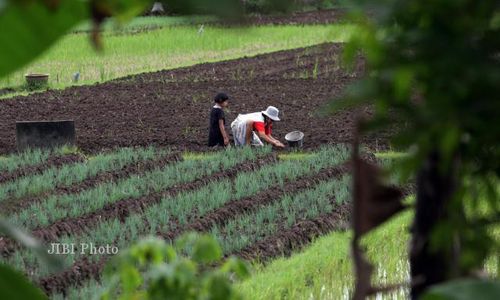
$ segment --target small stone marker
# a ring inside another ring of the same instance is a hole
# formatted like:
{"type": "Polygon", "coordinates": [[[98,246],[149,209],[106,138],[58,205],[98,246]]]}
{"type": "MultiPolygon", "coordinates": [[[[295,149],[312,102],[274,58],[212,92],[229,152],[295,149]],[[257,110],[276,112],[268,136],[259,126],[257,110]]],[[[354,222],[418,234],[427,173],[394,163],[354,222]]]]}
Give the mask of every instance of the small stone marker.
{"type": "Polygon", "coordinates": [[[63,121],[22,121],[16,122],[16,139],[18,151],[22,151],[28,148],[52,148],[65,145],[75,145],[75,128],[73,120],[65,120],[63,121]]]}

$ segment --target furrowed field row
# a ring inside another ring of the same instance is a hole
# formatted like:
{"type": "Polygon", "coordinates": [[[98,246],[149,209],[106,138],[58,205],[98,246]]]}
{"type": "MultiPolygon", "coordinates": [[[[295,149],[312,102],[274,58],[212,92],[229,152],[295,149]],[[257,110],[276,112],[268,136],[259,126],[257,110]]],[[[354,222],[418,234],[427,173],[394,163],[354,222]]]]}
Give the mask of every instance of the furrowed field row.
{"type": "Polygon", "coordinates": [[[64,148],[59,148],[55,150],[29,149],[18,154],[13,154],[8,156],[0,157],[0,172],[12,172],[17,169],[23,167],[36,165],[41,164],[45,162],[52,156],[60,156],[64,154],[62,150],[64,148]]]}
{"type": "Polygon", "coordinates": [[[140,176],[134,176],[120,181],[103,184],[75,195],[52,196],[39,203],[35,203],[26,209],[9,217],[9,221],[16,225],[33,230],[38,227],[47,226],[61,219],[75,217],[96,211],[112,203],[131,198],[137,198],[197,179],[234,166],[242,161],[253,159],[270,152],[270,147],[257,150],[247,149],[234,149],[225,151],[224,155],[215,157],[211,160],[189,161],[184,161],[145,173],[140,176]]]}
{"type": "MultiPolygon", "coordinates": [[[[332,212],[320,216],[311,220],[304,220],[297,223],[287,229],[281,230],[276,234],[266,238],[248,246],[240,251],[231,254],[250,261],[254,260],[265,261],[284,255],[287,256],[309,244],[314,239],[320,236],[325,235],[336,230],[345,230],[346,223],[345,221],[348,217],[347,213],[349,204],[336,206],[332,212]]],[[[89,299],[97,295],[103,290],[103,285],[97,280],[93,279],[85,282],[80,286],[72,286],[65,290],[64,294],[56,294],[51,296],[52,299],[89,299]]]]}
{"type": "Polygon", "coordinates": [[[132,215],[117,228],[119,219],[111,220],[107,223],[102,223],[99,228],[81,237],[70,236],[65,239],[84,241],[92,238],[98,242],[112,241],[118,243],[127,240],[135,240],[137,236],[145,234],[157,234],[167,239],[173,240],[185,228],[193,229],[202,228],[202,225],[210,226],[214,223],[221,223],[227,218],[231,218],[241,212],[249,211],[272,201],[281,195],[286,193],[288,188],[292,192],[296,190],[293,186],[305,188],[313,183],[316,177],[328,178],[338,173],[344,172],[346,168],[340,168],[320,170],[324,167],[329,168],[343,157],[339,156],[335,159],[328,161],[325,156],[320,156],[308,163],[298,165],[291,162],[287,162],[265,166],[257,170],[238,174],[234,180],[221,180],[212,182],[196,191],[187,193],[181,193],[163,198],[160,203],[149,208],[141,215],[132,215]],[[108,230],[113,227],[116,230],[108,230]],[[260,198],[264,201],[255,200],[260,198]]]}
{"type": "MultiPolygon", "coordinates": [[[[227,203],[232,207],[236,208],[238,199],[250,195],[274,185],[280,185],[284,188],[276,188],[278,194],[287,190],[294,191],[292,187],[296,178],[320,172],[321,168],[334,166],[347,158],[347,150],[343,147],[322,151],[317,155],[312,157],[302,165],[291,161],[265,167],[255,172],[239,173],[232,184],[227,180],[212,183],[200,190],[193,193],[179,194],[175,197],[167,197],[158,205],[152,206],[141,216],[137,215],[127,218],[123,224],[119,218],[99,224],[101,225],[90,232],[79,237],[67,237],[65,239],[77,244],[74,240],[82,241],[91,240],[97,244],[113,242],[124,248],[140,234],[162,232],[166,232],[166,237],[180,228],[172,226],[171,231],[163,228],[170,223],[181,227],[185,224],[196,224],[195,220],[199,220],[199,216],[206,214],[217,216],[216,210],[227,203]]],[[[15,265],[21,270],[38,265],[34,257],[26,250],[24,254],[17,252],[11,260],[11,264],[15,265]]],[[[262,205],[276,198],[276,195],[268,190],[260,194],[267,195],[268,200],[255,203],[262,205]]],[[[341,168],[333,171],[321,171],[323,177],[328,178],[345,169],[341,168]]],[[[313,180],[307,177],[307,181],[302,184],[298,183],[300,187],[308,187],[313,180]]],[[[244,204],[252,200],[242,199],[244,204]]],[[[37,273],[34,269],[28,273],[37,273]]],[[[305,177],[299,180],[304,181],[305,177]]],[[[247,207],[246,211],[252,208],[247,207]]]]}
{"type": "MultiPolygon", "coordinates": [[[[143,196],[139,198],[130,198],[107,205],[101,209],[88,214],[76,217],[63,219],[54,223],[47,227],[36,228],[31,234],[39,240],[46,243],[53,242],[64,236],[77,235],[86,232],[90,232],[95,227],[100,226],[107,230],[105,224],[109,223],[112,224],[114,220],[118,220],[123,223],[129,215],[143,212],[148,208],[160,202],[167,197],[173,198],[182,193],[196,190],[206,185],[212,181],[235,177],[238,173],[251,170],[254,170],[266,165],[273,165],[277,160],[276,155],[270,154],[260,158],[243,162],[231,168],[214,173],[207,177],[198,178],[196,180],[173,186],[169,188],[143,196]]],[[[16,249],[17,245],[11,240],[0,241],[0,252],[5,257],[10,256],[16,249]]]]}
{"type": "Polygon", "coordinates": [[[230,221],[223,227],[218,226],[212,227],[211,234],[218,239],[222,246],[225,253],[234,253],[268,236],[273,235],[282,230],[289,228],[300,220],[313,219],[320,215],[333,211],[334,206],[346,203],[349,199],[349,191],[350,175],[344,175],[340,180],[324,181],[313,188],[294,195],[286,195],[277,201],[254,212],[230,221]],[[332,204],[332,198],[336,199],[332,204]]]}
{"type": "Polygon", "coordinates": [[[290,227],[281,229],[272,235],[250,244],[247,244],[246,247],[231,254],[249,261],[256,260],[263,262],[281,256],[288,256],[310,243],[313,239],[331,232],[335,230],[347,230],[349,226],[350,213],[349,211],[350,203],[343,203],[333,207],[333,210],[326,213],[322,213],[313,219],[300,220],[290,227]]]}
{"type": "MultiPolygon", "coordinates": [[[[154,157],[157,151],[153,147],[135,149],[129,148],[123,148],[115,152],[108,154],[102,154],[98,155],[86,162],[69,165],[65,165],[59,168],[51,168],[38,175],[23,178],[0,186],[0,203],[9,199],[9,201],[35,195],[52,190],[59,186],[69,186],[81,182],[87,178],[108,170],[121,168],[127,164],[136,161],[145,160],[154,157]]],[[[160,154],[164,150],[159,150],[160,154]]]]}
{"type": "MultiPolygon", "coordinates": [[[[27,274],[33,274],[34,271],[33,268],[30,267],[33,266],[33,263],[31,266],[27,266],[31,263],[28,263],[25,267],[23,271],[27,274]]],[[[25,255],[23,256],[27,257],[31,255],[33,254],[29,251],[26,251],[29,253],[25,253],[25,255]]],[[[30,261],[33,262],[34,262],[34,258],[31,256],[30,261]]],[[[235,176],[238,173],[236,172],[231,173],[235,176]]],[[[16,256],[19,257],[19,253],[17,252],[16,251],[16,256]]],[[[107,231],[109,229],[104,228],[103,231],[107,231]]],[[[276,159],[274,155],[274,160],[276,159]]],[[[93,234],[90,235],[93,236],[93,234]]]]}
{"type": "MultiPolygon", "coordinates": [[[[88,256],[75,263],[71,269],[61,274],[54,275],[41,279],[39,283],[47,293],[51,294],[55,292],[63,292],[72,284],[80,284],[84,281],[89,279],[98,277],[107,258],[106,256],[100,257],[93,257],[92,260],[87,259],[88,256]]],[[[307,192],[314,192],[321,197],[307,203],[296,210],[290,208],[289,212],[293,211],[295,215],[305,212],[306,218],[315,218],[318,214],[318,208],[325,212],[333,210],[330,199],[333,195],[333,191],[330,190],[326,191],[329,187],[338,185],[326,182],[323,183],[307,192]],[[320,192],[316,191],[319,189],[323,190],[320,192]],[[310,210],[306,206],[311,206],[310,210]]],[[[289,199],[293,199],[297,202],[306,199],[302,193],[299,199],[292,196],[285,196],[278,200],[278,207],[276,204],[272,205],[267,209],[264,207],[256,213],[247,216],[260,215],[262,210],[269,211],[290,203],[289,199]]],[[[121,238],[125,239],[128,238],[130,233],[126,232],[121,238]]],[[[241,217],[235,214],[232,218],[233,222],[237,222],[235,217],[241,217]]],[[[237,240],[234,242],[239,242],[234,234],[229,237],[237,240]]],[[[231,248],[225,248],[226,252],[231,248]]],[[[227,237],[224,241],[228,243],[227,237]]],[[[115,241],[119,243],[122,239],[115,241]]],[[[150,233],[154,233],[153,229],[150,233]]],[[[219,234],[217,238],[221,238],[219,234]]],[[[286,220],[282,222],[287,223],[286,220]]],[[[278,226],[274,226],[276,229],[278,226]]],[[[143,220],[137,221],[142,222],[143,220]]]]}
{"type": "Polygon", "coordinates": [[[19,178],[24,177],[31,176],[42,173],[46,170],[55,167],[59,167],[71,164],[84,162],[85,160],[84,156],[78,153],[70,153],[66,154],[54,152],[44,152],[40,150],[32,150],[16,156],[12,156],[4,159],[0,158],[0,180],[0,184],[16,180],[19,178]]]}
{"type": "Polygon", "coordinates": [[[192,231],[205,232],[209,230],[214,225],[223,226],[236,215],[247,214],[259,208],[269,204],[286,195],[292,195],[308,188],[315,184],[325,180],[338,177],[345,173],[349,170],[348,164],[343,164],[336,167],[332,167],[323,165],[324,169],[318,171],[308,172],[300,175],[300,177],[286,178],[284,183],[271,186],[267,186],[267,189],[261,191],[256,194],[239,199],[234,199],[220,207],[204,215],[191,217],[192,221],[187,224],[182,224],[182,228],[177,228],[161,237],[172,240],[186,232],[192,231]]]}
{"type": "MultiPolygon", "coordinates": [[[[125,205],[97,212],[87,217],[76,218],[72,220],[64,220],[59,224],[33,232],[35,236],[45,242],[54,241],[60,236],[65,235],[77,234],[81,232],[91,232],[83,240],[91,238],[95,241],[103,242],[116,240],[119,233],[124,234],[132,240],[136,237],[126,234],[129,221],[134,227],[134,232],[143,233],[156,222],[156,231],[161,232],[161,227],[167,225],[155,220],[165,219],[165,215],[175,217],[175,225],[184,224],[198,217],[216,209],[231,199],[235,202],[242,198],[274,185],[284,186],[286,182],[293,181],[301,176],[317,173],[322,167],[332,167],[347,158],[347,152],[345,148],[335,148],[332,150],[321,151],[318,155],[301,164],[291,161],[274,165],[275,159],[261,161],[257,167],[267,166],[254,172],[239,173],[254,170],[251,165],[245,166],[208,178],[187,185],[187,190],[182,186],[174,186],[175,190],[149,195],[144,198],[118,202],[125,205]],[[125,219],[133,211],[144,211],[147,217],[143,222],[138,214],[125,219]],[[236,177],[232,183],[226,180],[220,182],[214,181],[228,177],[236,177]],[[201,187],[207,183],[211,183],[197,191],[190,193],[185,192],[201,187]],[[90,231],[89,227],[96,225],[100,224],[98,228],[90,231]],[[146,210],[147,205],[154,205],[146,210]],[[162,201],[157,206],[153,204],[162,201]],[[110,227],[117,229],[110,231],[110,227]],[[118,225],[121,221],[125,224],[118,225]]],[[[2,249],[4,256],[14,250],[12,245],[7,245],[4,241],[2,249]]],[[[335,171],[323,172],[323,177],[327,177],[334,175],[335,171]]],[[[269,202],[277,196],[267,192],[269,202]]],[[[306,177],[307,183],[298,186],[307,187],[311,179],[306,177]]],[[[283,193],[287,190],[280,188],[277,192],[283,193]]],[[[180,228],[171,228],[173,232],[180,228]]],[[[67,239],[73,239],[76,237],[67,237],[67,239]]],[[[235,209],[238,204],[233,204],[235,209]]],[[[241,203],[248,203],[248,200],[241,203]]]]}
{"type": "Polygon", "coordinates": [[[19,212],[33,204],[38,203],[51,196],[56,196],[76,194],[82,193],[84,191],[98,186],[107,182],[114,182],[133,176],[140,176],[140,174],[148,172],[162,166],[182,160],[182,157],[180,153],[173,153],[165,151],[160,151],[153,156],[148,158],[144,156],[139,160],[135,158],[131,163],[117,165],[116,168],[101,172],[93,176],[88,177],[82,181],[73,185],[67,186],[57,186],[52,190],[45,192],[40,195],[33,196],[20,199],[8,200],[1,204],[2,211],[10,213],[19,212]]]}

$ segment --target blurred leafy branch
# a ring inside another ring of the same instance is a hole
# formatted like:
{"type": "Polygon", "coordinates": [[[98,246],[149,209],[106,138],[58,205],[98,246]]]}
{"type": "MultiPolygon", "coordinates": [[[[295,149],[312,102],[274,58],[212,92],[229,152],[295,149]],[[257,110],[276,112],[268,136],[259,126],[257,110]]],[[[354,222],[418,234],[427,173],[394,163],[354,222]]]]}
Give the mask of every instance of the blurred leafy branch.
{"type": "Polygon", "coordinates": [[[369,118],[360,117],[359,125],[363,133],[383,130],[389,134],[392,147],[410,153],[396,165],[403,180],[411,177],[416,178],[417,188],[416,216],[412,229],[413,237],[411,247],[412,298],[418,298],[428,286],[460,277],[470,276],[482,268],[487,257],[500,254],[500,245],[492,234],[491,226],[500,222],[499,184],[500,166],[499,127],[500,104],[500,2],[493,0],[478,1],[470,0],[438,0],[428,1],[406,0],[388,0],[376,2],[357,0],[351,10],[351,18],[360,25],[353,39],[345,48],[345,58],[351,64],[364,62],[367,72],[366,76],[349,87],[343,98],[331,101],[330,112],[356,107],[370,107],[374,114],[369,118]]]}
{"type": "MultiPolygon", "coordinates": [[[[0,263],[0,298],[5,299],[31,299],[38,300],[47,298],[41,291],[30,283],[23,275],[7,266],[0,263]]],[[[9,238],[17,242],[21,245],[31,250],[54,271],[58,271],[62,269],[62,262],[47,253],[47,251],[43,245],[20,229],[0,219],[0,230],[1,238],[9,238]]]]}
{"type": "Polygon", "coordinates": [[[139,242],[126,251],[119,254],[106,270],[109,284],[100,299],[231,299],[240,299],[241,297],[232,286],[232,281],[249,277],[249,268],[246,263],[236,257],[231,257],[222,262],[222,251],[216,240],[211,235],[200,235],[191,233],[180,238],[173,246],[158,238],[149,238],[139,242]],[[213,264],[220,264],[216,269],[213,264]]]}

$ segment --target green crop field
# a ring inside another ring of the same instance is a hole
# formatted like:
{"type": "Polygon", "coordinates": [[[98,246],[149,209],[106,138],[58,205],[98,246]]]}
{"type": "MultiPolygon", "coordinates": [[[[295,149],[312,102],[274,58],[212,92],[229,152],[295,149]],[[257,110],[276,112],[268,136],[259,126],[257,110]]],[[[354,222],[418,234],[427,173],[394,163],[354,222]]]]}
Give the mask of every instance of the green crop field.
{"type": "MultiPolygon", "coordinates": [[[[358,280],[370,272],[355,270],[353,246],[358,242],[374,269],[370,279],[373,286],[394,287],[381,292],[372,290],[369,299],[409,299],[419,286],[450,281],[447,274],[435,282],[427,272],[415,274],[415,266],[436,270],[442,260],[449,274],[480,277],[485,286],[500,277],[500,246],[498,164],[492,122],[496,107],[487,101],[499,75],[491,66],[498,62],[498,51],[493,51],[500,15],[484,23],[487,5],[470,4],[471,17],[466,14],[464,2],[445,0],[423,6],[419,1],[386,3],[371,7],[363,19],[353,3],[341,8],[338,1],[293,1],[315,10],[278,11],[281,1],[238,1],[249,23],[227,23],[222,11],[214,16],[140,16],[118,25],[114,20],[140,13],[139,1],[87,2],[85,12],[95,18],[81,23],[83,16],[62,13],[60,2],[75,8],[84,2],[56,1],[29,2],[10,9],[15,1],[0,1],[0,24],[18,24],[9,31],[0,32],[0,41],[20,40],[3,49],[0,84],[0,293],[2,299],[22,281],[50,299],[98,299],[112,286],[119,287],[104,299],[145,299],[152,294],[187,286],[193,299],[219,299],[204,296],[233,290],[244,299],[351,299],[359,289],[358,280]],[[75,131],[74,141],[63,147],[55,141],[58,135],[35,129],[24,140],[19,124],[72,119],[75,131]],[[263,147],[235,145],[239,130],[262,137],[263,147]],[[56,145],[52,148],[18,150],[36,134],[56,145]],[[48,85],[27,85],[25,74],[50,74],[48,85]],[[100,51],[93,43],[93,24],[106,14],[99,30],[100,51]],[[225,138],[214,147],[207,140],[209,128],[225,138]],[[443,18],[450,9],[464,14],[465,19],[443,18]],[[55,27],[33,27],[50,15],[55,27]],[[29,8],[34,22],[16,20],[29,8]],[[429,264],[429,251],[438,250],[438,259],[429,264]],[[191,243],[202,242],[202,252],[191,243]],[[129,287],[137,297],[127,298],[129,287]],[[120,15],[121,5],[131,10],[120,15]],[[264,133],[258,126],[263,118],[264,133]],[[200,284],[198,292],[190,283],[200,284]]],[[[185,2],[194,14],[225,8],[216,6],[198,11],[185,2]]],[[[177,8],[168,6],[168,14],[178,13],[177,8]]]]}
{"type": "MultiPolygon", "coordinates": [[[[179,154],[160,148],[124,148],[55,167],[48,165],[43,169],[0,184],[1,198],[0,205],[10,213],[2,216],[13,224],[27,229],[46,243],[60,243],[83,244],[90,241],[96,245],[111,244],[121,250],[143,236],[158,235],[172,241],[183,232],[196,228],[214,235],[220,242],[225,254],[243,253],[253,256],[252,247],[255,243],[270,241],[302,222],[329,216],[349,201],[350,175],[343,163],[348,159],[348,149],[343,145],[325,147],[313,153],[278,157],[268,147],[260,149],[232,149],[204,156],[191,153],[179,154]]],[[[27,275],[35,282],[48,280],[51,270],[32,252],[11,243],[3,246],[0,261],[8,264],[27,275]]],[[[72,270],[74,265],[86,268],[99,268],[107,259],[107,255],[93,255],[87,258],[82,252],[71,255],[61,256],[67,269],[72,270]]],[[[68,282],[64,288],[71,294],[86,297],[96,290],[93,276],[78,282],[68,282]]],[[[38,163],[60,153],[31,152],[32,160],[25,159],[29,154],[19,154],[27,162],[38,163]]],[[[260,253],[256,258],[260,260],[272,258],[275,254],[260,253]]],[[[25,164],[10,167],[9,173],[24,168],[25,164]]],[[[52,293],[58,297],[57,288],[52,293]]],[[[312,233],[304,232],[304,237],[312,233]]]]}
{"type": "MultiPolygon", "coordinates": [[[[24,229],[42,242],[48,251],[54,243],[81,245],[90,243],[97,246],[111,245],[120,252],[145,236],[158,236],[170,242],[190,231],[210,233],[218,240],[225,255],[238,255],[255,262],[271,261],[276,257],[306,245],[311,238],[345,227],[348,219],[347,211],[350,195],[350,171],[345,163],[349,157],[348,146],[337,144],[322,147],[314,151],[275,154],[269,146],[259,149],[231,149],[206,153],[191,151],[179,152],[170,148],[148,147],[127,147],[88,155],[74,148],[65,147],[53,150],[34,150],[0,157],[0,217],[10,223],[24,229]],[[282,245],[267,251],[256,251],[255,246],[271,244],[283,238],[291,239],[295,246],[282,245]],[[305,222],[313,227],[296,230],[305,222]]],[[[215,25],[212,18],[202,17],[140,17],[121,27],[107,21],[102,28],[103,52],[97,52],[89,42],[90,23],[80,24],[29,65],[0,80],[0,88],[12,88],[2,98],[31,93],[24,84],[24,73],[50,73],[49,87],[55,89],[107,81],[128,75],[224,60],[314,45],[327,42],[345,42],[356,28],[348,24],[314,25],[268,25],[244,27],[215,25]],[[74,82],[73,77],[78,71],[80,80],[74,82]]],[[[0,235],[0,263],[8,264],[26,276],[52,298],[91,299],[97,295],[102,284],[99,276],[111,257],[107,254],[87,255],[79,250],[72,254],[58,255],[64,267],[64,273],[56,273],[35,253],[0,235]]]]}
{"type": "Polygon", "coordinates": [[[0,79],[0,88],[14,88],[16,94],[26,94],[24,75],[30,73],[50,73],[49,85],[52,88],[64,88],[72,85],[91,84],[110,80],[128,75],[186,66],[204,62],[218,61],[288,49],[335,41],[342,42],[348,39],[354,30],[353,26],[348,24],[328,25],[308,25],[300,26],[286,25],[278,26],[222,27],[206,24],[201,31],[199,25],[166,26],[159,18],[155,21],[138,21],[116,32],[110,28],[103,33],[103,50],[99,52],[92,47],[87,33],[79,31],[89,29],[87,24],[76,28],[77,32],[66,36],[31,64],[8,76],[0,79]],[[130,30],[156,25],[160,28],[152,30],[140,30],[136,33],[131,33],[130,30]],[[73,76],[77,71],[80,75],[78,83],[73,83],[73,76]]]}

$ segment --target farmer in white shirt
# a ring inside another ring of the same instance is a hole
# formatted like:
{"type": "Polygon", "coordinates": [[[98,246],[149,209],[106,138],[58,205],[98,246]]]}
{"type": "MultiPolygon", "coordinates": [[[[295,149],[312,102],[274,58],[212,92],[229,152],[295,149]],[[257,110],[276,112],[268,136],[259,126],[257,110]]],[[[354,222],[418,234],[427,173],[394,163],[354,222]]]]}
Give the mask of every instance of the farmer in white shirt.
{"type": "Polygon", "coordinates": [[[274,121],[280,121],[279,116],[279,110],[273,106],[269,106],[265,111],[246,114],[241,114],[232,122],[231,127],[233,134],[234,141],[236,146],[250,145],[261,146],[263,145],[263,141],[280,148],[284,148],[284,144],[272,136],[272,126],[274,121]]]}

